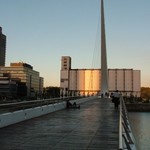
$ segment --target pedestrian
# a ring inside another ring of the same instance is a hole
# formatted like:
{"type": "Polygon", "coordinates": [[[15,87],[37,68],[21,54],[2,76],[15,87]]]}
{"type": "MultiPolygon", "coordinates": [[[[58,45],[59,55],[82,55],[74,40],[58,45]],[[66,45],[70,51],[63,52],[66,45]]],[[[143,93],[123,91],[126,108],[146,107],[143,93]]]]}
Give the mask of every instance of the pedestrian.
{"type": "Polygon", "coordinates": [[[118,90],[116,90],[113,94],[113,95],[114,109],[117,110],[118,110],[118,107],[120,103],[120,95],[118,90]]]}
{"type": "Polygon", "coordinates": [[[110,95],[110,97],[113,104],[114,102],[114,95],[113,91],[110,95]]]}
{"type": "Polygon", "coordinates": [[[102,92],[101,94],[101,98],[104,98],[104,96],[102,92]]]}
{"type": "Polygon", "coordinates": [[[66,108],[68,108],[72,107],[72,103],[68,102],[70,101],[68,99],[66,103],[66,108]]]}

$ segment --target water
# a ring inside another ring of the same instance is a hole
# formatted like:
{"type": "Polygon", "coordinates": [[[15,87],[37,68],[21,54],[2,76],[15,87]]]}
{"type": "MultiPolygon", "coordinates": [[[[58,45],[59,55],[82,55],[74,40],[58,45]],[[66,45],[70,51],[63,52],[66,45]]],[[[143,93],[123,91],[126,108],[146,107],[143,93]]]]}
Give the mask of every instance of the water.
{"type": "Polygon", "coordinates": [[[150,113],[148,112],[129,112],[128,115],[129,115],[129,119],[133,132],[139,148],[139,150],[150,150],[150,113]]]}

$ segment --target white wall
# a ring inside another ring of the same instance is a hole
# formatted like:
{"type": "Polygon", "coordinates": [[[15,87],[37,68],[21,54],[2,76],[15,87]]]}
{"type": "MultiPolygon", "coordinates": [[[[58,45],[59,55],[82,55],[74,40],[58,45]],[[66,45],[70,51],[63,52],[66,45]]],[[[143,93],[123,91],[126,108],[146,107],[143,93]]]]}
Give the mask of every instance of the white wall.
{"type": "Polygon", "coordinates": [[[115,91],[116,89],[116,70],[109,70],[109,75],[108,73],[109,77],[108,80],[109,78],[109,90],[111,91],[115,91]]]}
{"type": "Polygon", "coordinates": [[[85,71],[83,70],[78,70],[77,73],[77,90],[85,90],[85,71]]]}
{"type": "MultiPolygon", "coordinates": [[[[69,71],[70,73],[70,77],[69,75],[68,81],[64,82],[61,84],[61,88],[66,88],[69,81],[69,90],[76,91],[80,91],[80,94],[90,94],[90,93],[87,92],[91,90],[91,95],[95,89],[95,91],[97,90],[98,92],[101,88],[101,70],[95,69],[73,69],[69,71]]],[[[124,94],[128,93],[129,96],[131,92],[134,93],[139,93],[138,96],[140,96],[141,78],[140,74],[140,70],[126,69],[109,69],[109,79],[108,77],[109,83],[109,90],[112,91],[118,90],[120,91],[124,91],[124,94]]],[[[61,71],[61,79],[63,78],[67,78],[68,74],[67,73],[63,73],[63,71],[61,71]]]]}
{"type": "MultiPolygon", "coordinates": [[[[53,112],[66,108],[66,102],[60,102],[62,103],[57,103],[49,105],[38,107],[28,109],[24,110],[20,110],[18,111],[12,112],[1,114],[0,115],[0,128],[8,126],[16,123],[30,119],[37,117],[53,112]]],[[[90,100],[94,98],[95,97],[86,97],[88,98],[84,98],[71,101],[72,103],[75,102],[78,104],[83,103],[90,100]]]]}
{"type": "Polygon", "coordinates": [[[99,76],[100,72],[99,70],[93,70],[93,90],[99,90],[100,88],[100,83],[99,85],[100,81],[100,74],[99,76]]]}
{"type": "Polygon", "coordinates": [[[77,90],[77,71],[75,70],[70,70],[70,74],[69,83],[69,90],[74,90],[72,91],[77,90]]]}
{"type": "Polygon", "coordinates": [[[0,115],[0,128],[3,127],[13,124],[26,120],[36,117],[46,114],[62,109],[66,107],[66,103],[64,102],[60,103],[58,103],[45,106],[37,107],[24,110],[21,110],[13,112],[5,113],[0,115]]]}
{"type": "Polygon", "coordinates": [[[117,70],[116,81],[117,81],[116,85],[117,84],[116,90],[123,91],[124,91],[124,70],[117,70]]]}
{"type": "Polygon", "coordinates": [[[140,96],[140,90],[141,92],[140,86],[141,88],[141,82],[140,71],[138,70],[134,70],[133,75],[133,87],[134,95],[139,97],[140,96]],[[137,92],[138,90],[139,92],[137,92]]]}
{"type": "Polygon", "coordinates": [[[132,91],[133,89],[133,75],[132,77],[133,70],[125,70],[125,91],[132,91]]]}

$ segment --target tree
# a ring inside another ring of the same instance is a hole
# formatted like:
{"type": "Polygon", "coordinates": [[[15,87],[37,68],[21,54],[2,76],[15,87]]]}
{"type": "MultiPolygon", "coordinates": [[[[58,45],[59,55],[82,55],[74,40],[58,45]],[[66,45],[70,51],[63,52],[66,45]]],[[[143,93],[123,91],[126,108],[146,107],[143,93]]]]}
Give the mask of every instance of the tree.
{"type": "Polygon", "coordinates": [[[44,90],[44,98],[51,98],[60,97],[60,87],[55,87],[51,86],[49,87],[45,87],[44,90]]]}
{"type": "Polygon", "coordinates": [[[150,97],[150,88],[148,87],[141,87],[141,97],[145,99],[149,99],[150,97]]]}

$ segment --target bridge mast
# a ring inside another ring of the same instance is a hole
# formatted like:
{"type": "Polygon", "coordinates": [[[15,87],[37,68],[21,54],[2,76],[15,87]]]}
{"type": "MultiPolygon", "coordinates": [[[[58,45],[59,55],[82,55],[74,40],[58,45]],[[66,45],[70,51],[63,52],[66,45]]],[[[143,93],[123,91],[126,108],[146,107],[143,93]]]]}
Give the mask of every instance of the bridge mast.
{"type": "Polygon", "coordinates": [[[108,74],[107,63],[107,59],[106,46],[105,31],[105,24],[104,11],[104,7],[103,0],[101,0],[101,92],[104,93],[109,92],[108,85],[108,74]]]}

